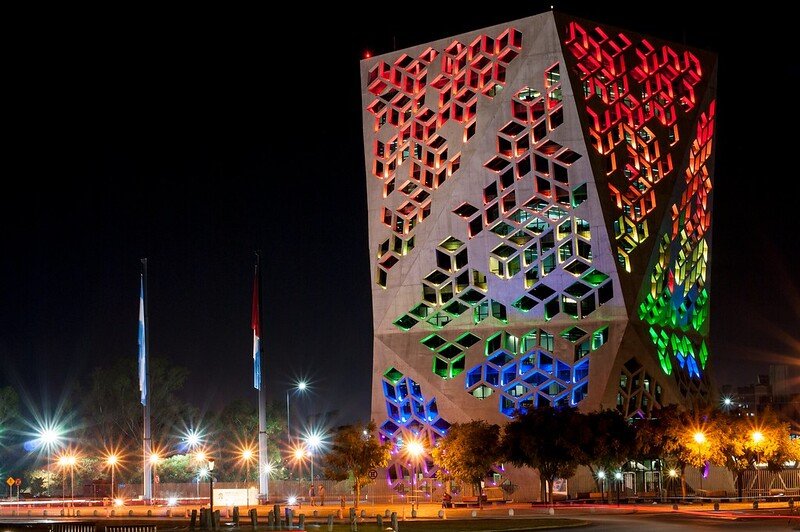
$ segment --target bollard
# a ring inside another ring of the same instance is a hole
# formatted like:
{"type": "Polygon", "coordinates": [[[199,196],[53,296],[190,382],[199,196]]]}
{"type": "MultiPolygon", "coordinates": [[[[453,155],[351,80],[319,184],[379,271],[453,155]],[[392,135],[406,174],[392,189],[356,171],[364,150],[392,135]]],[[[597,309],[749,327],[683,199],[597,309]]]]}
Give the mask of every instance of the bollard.
{"type": "Polygon", "coordinates": [[[93,512],[93,516],[98,518],[99,514],[98,510],[94,510],[93,512]]]}
{"type": "Polygon", "coordinates": [[[197,521],[197,509],[192,509],[191,511],[190,524],[190,528],[193,529],[195,528],[197,521]]]}
{"type": "Polygon", "coordinates": [[[396,532],[399,530],[397,512],[392,512],[391,515],[391,528],[396,532]]]}
{"type": "Polygon", "coordinates": [[[549,507],[551,508],[548,508],[548,514],[550,515],[554,515],[555,513],[555,509],[553,507],[549,507]]]}
{"type": "Polygon", "coordinates": [[[251,526],[255,528],[258,524],[257,514],[257,510],[258,509],[254,508],[249,510],[249,514],[251,525],[251,526]]]}
{"type": "Polygon", "coordinates": [[[471,517],[476,518],[477,516],[477,512],[476,510],[472,510],[471,513],[471,517]]]}
{"type": "Polygon", "coordinates": [[[305,514],[299,514],[298,521],[298,528],[301,530],[305,530],[305,514]]]}
{"type": "Polygon", "coordinates": [[[379,530],[383,530],[383,517],[381,514],[377,514],[376,517],[376,523],[377,527],[379,530]]]}
{"type": "Polygon", "coordinates": [[[714,502],[713,509],[714,507],[714,511],[719,511],[719,502],[714,502]]]}
{"type": "Polygon", "coordinates": [[[391,511],[388,509],[386,509],[384,513],[384,517],[386,518],[390,518],[391,514],[391,511]]]}
{"type": "Polygon", "coordinates": [[[361,518],[365,518],[367,517],[366,510],[362,509],[360,515],[361,518]]]}
{"type": "Polygon", "coordinates": [[[48,516],[48,512],[47,510],[43,510],[42,514],[44,517],[48,516]]]}
{"type": "Polygon", "coordinates": [[[234,526],[238,526],[239,525],[240,513],[239,508],[238,506],[234,506],[233,511],[233,515],[232,519],[233,519],[234,526]]]}
{"type": "Polygon", "coordinates": [[[293,509],[287,507],[285,510],[285,520],[287,528],[287,529],[291,530],[293,526],[293,509]]]}
{"type": "Polygon", "coordinates": [[[207,516],[207,511],[205,508],[201,508],[199,512],[199,524],[200,528],[205,529],[209,528],[208,527],[207,516]]]}
{"type": "Polygon", "coordinates": [[[268,513],[267,518],[267,523],[268,529],[273,530],[275,529],[275,515],[274,513],[271,509],[268,513]]]}
{"type": "Polygon", "coordinates": [[[129,510],[128,512],[128,516],[133,518],[134,514],[133,510],[129,510]]]}
{"type": "Polygon", "coordinates": [[[27,511],[27,516],[30,517],[32,516],[32,511],[30,510],[27,511]]]}
{"type": "Polygon", "coordinates": [[[110,515],[111,517],[115,517],[116,515],[116,511],[112,509],[110,512],[110,515]]]}
{"type": "Polygon", "coordinates": [[[316,518],[320,515],[319,514],[317,510],[313,510],[312,515],[315,519],[316,518]]]}
{"type": "Polygon", "coordinates": [[[757,500],[754,500],[753,503],[752,507],[753,509],[757,509],[759,508],[759,504],[757,500]]]}
{"type": "Polygon", "coordinates": [[[279,523],[279,521],[281,513],[280,508],[278,504],[273,505],[273,509],[275,517],[275,525],[277,526],[279,523]]]}
{"type": "Polygon", "coordinates": [[[438,515],[437,513],[439,519],[444,519],[445,517],[445,512],[443,509],[438,511],[438,515]]]}
{"type": "MultiPolygon", "coordinates": [[[[152,517],[152,510],[148,509],[147,512],[147,517],[152,517]]],[[[131,512],[132,514],[132,511],[131,512]]]]}
{"type": "Polygon", "coordinates": [[[75,515],[76,517],[81,515],[80,512],[80,510],[75,510],[75,515]]]}
{"type": "Polygon", "coordinates": [[[212,526],[213,524],[214,529],[218,529],[220,524],[220,512],[219,510],[215,510],[212,517],[213,519],[212,526]]]}
{"type": "Polygon", "coordinates": [[[167,509],[165,512],[165,517],[172,517],[172,511],[171,509],[167,509]]]}
{"type": "Polygon", "coordinates": [[[333,524],[334,518],[332,514],[328,516],[327,523],[327,530],[328,532],[332,532],[333,530],[334,525],[333,524]]]}
{"type": "Polygon", "coordinates": [[[349,520],[352,521],[354,520],[356,516],[356,512],[355,508],[351,507],[349,510],[349,520]]]}
{"type": "Polygon", "coordinates": [[[63,517],[64,517],[64,511],[62,508],[60,511],[60,516],[63,517]]]}
{"type": "Polygon", "coordinates": [[[672,505],[672,509],[675,511],[679,510],[678,509],[678,505],[679,504],[675,503],[672,505]]]}
{"type": "Polygon", "coordinates": [[[411,516],[412,518],[416,518],[417,516],[417,510],[413,508],[412,508],[411,512],[411,516]]]}
{"type": "Polygon", "coordinates": [[[342,519],[343,517],[343,511],[340,509],[338,509],[336,514],[336,518],[338,519],[342,519]]]}
{"type": "Polygon", "coordinates": [[[794,506],[794,500],[793,498],[789,498],[788,502],[788,506],[791,510],[794,506]]]}

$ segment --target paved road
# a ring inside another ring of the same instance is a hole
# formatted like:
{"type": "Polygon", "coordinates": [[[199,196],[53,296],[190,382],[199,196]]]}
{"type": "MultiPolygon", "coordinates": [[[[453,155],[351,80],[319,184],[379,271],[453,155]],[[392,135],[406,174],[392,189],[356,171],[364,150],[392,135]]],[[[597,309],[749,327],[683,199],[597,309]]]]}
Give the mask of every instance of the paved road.
{"type": "Polygon", "coordinates": [[[668,514],[620,515],[583,515],[579,517],[590,521],[591,525],[570,530],[604,531],[672,532],[676,531],[724,529],[760,531],[800,530],[800,519],[794,518],[790,524],[788,519],[784,517],[767,517],[756,519],[729,519],[711,518],[682,514],[668,514]]]}

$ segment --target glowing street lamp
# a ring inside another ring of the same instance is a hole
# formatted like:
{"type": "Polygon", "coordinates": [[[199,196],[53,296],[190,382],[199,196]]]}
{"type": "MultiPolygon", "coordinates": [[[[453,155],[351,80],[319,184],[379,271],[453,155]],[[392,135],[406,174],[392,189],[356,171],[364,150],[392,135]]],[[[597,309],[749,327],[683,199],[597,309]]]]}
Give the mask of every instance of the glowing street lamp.
{"type": "Polygon", "coordinates": [[[416,465],[418,460],[424,455],[425,451],[424,445],[422,441],[418,439],[411,439],[405,443],[405,451],[412,463],[412,481],[411,485],[412,491],[412,511],[414,511],[414,504],[416,501],[416,506],[418,510],[418,502],[416,494],[416,465]]]}
{"type": "MultiPolygon", "coordinates": [[[[158,452],[153,452],[150,454],[149,461],[153,468],[153,478],[157,477],[157,464],[161,461],[161,457],[158,452]]],[[[154,488],[154,492],[153,495],[155,499],[157,499],[157,495],[155,491],[158,488],[154,488]]]]}
{"type": "MultiPolygon", "coordinates": [[[[751,439],[753,443],[753,447],[756,452],[756,461],[759,465],[761,461],[760,456],[760,445],[764,440],[765,438],[762,432],[758,430],[756,430],[751,433],[751,439]]],[[[756,474],[758,478],[758,488],[759,494],[761,491],[761,477],[760,472],[756,467],[756,474]]]]}
{"type": "Polygon", "coordinates": [[[313,432],[306,435],[305,440],[305,444],[307,448],[310,459],[311,465],[310,469],[311,475],[311,482],[313,486],[314,480],[314,452],[322,445],[323,439],[320,433],[313,432]]]}
{"type": "Polygon", "coordinates": [[[202,450],[194,453],[194,460],[198,463],[203,464],[207,462],[207,454],[203,451],[202,450]]]}
{"type": "Polygon", "coordinates": [[[295,392],[304,393],[308,388],[308,384],[305,380],[301,380],[296,382],[295,386],[287,390],[286,395],[287,421],[287,436],[289,441],[291,442],[290,412],[290,395],[295,392]]]}
{"type": "Polygon", "coordinates": [[[114,480],[116,467],[119,462],[119,457],[115,454],[109,454],[106,458],[106,464],[110,467],[111,471],[111,492],[110,497],[113,501],[114,497],[114,490],[115,482],[114,480]]]}
{"type": "Polygon", "coordinates": [[[240,459],[245,465],[246,474],[245,477],[245,487],[247,495],[247,506],[249,509],[249,492],[248,483],[250,479],[250,473],[249,475],[250,467],[251,463],[255,457],[255,453],[250,447],[241,449],[240,454],[240,459]]]}
{"type": "Polygon", "coordinates": [[[197,447],[197,446],[201,444],[201,437],[199,431],[195,429],[190,429],[186,434],[185,438],[186,440],[186,444],[189,449],[193,449],[197,447]]]}
{"type": "Polygon", "coordinates": [[[605,471],[601,470],[597,473],[598,480],[599,479],[600,479],[602,484],[601,501],[602,503],[606,502],[604,501],[605,491],[605,483],[606,475],[605,471]]]}
{"type": "Polygon", "coordinates": [[[707,440],[706,435],[701,431],[696,431],[693,436],[694,441],[698,444],[702,444],[706,442],[707,440]]]}
{"type": "Polygon", "coordinates": [[[62,455],[59,457],[58,464],[63,468],[69,467],[70,470],[71,488],[70,506],[74,506],[74,468],[77,462],[77,460],[74,454],[69,454],[65,455],[62,455]]]}
{"type": "MultiPolygon", "coordinates": [[[[39,444],[44,447],[47,452],[47,466],[48,472],[51,472],[52,456],[52,452],[54,448],[57,448],[62,439],[61,434],[54,426],[50,425],[50,426],[41,426],[37,432],[39,444]]],[[[52,495],[50,491],[50,482],[48,482],[48,496],[52,495]]]]}

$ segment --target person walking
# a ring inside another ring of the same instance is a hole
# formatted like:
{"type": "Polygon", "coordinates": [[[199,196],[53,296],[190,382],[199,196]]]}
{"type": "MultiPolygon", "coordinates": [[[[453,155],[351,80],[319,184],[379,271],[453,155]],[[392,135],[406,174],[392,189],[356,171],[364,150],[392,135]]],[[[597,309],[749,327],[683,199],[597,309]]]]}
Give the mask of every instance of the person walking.
{"type": "Polygon", "coordinates": [[[308,495],[309,495],[310,504],[312,507],[316,505],[315,498],[316,496],[315,487],[312,483],[309,489],[308,495]]]}
{"type": "Polygon", "coordinates": [[[320,502],[320,506],[324,506],[325,498],[325,488],[323,484],[319,484],[317,492],[317,496],[319,497],[320,502]]]}

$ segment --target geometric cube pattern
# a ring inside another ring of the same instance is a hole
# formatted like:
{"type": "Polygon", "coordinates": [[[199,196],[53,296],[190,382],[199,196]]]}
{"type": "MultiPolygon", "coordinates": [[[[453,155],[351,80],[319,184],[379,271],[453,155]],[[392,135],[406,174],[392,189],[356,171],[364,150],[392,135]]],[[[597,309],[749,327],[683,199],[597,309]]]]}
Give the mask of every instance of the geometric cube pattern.
{"type": "Polygon", "coordinates": [[[446,138],[436,133],[450,120],[463,124],[463,140],[465,144],[475,134],[477,123],[477,109],[479,97],[492,98],[504,87],[507,66],[521,51],[522,34],[510,27],[495,39],[482,34],[467,45],[455,40],[441,54],[441,71],[430,83],[431,91],[427,90],[430,66],[440,53],[429,47],[416,57],[403,54],[390,64],[380,60],[368,73],[368,91],[376,97],[366,108],[374,117],[373,130],[391,129],[386,141],[375,139],[371,174],[382,181],[382,194],[386,201],[380,213],[382,222],[391,229],[392,235],[379,245],[376,281],[379,286],[386,287],[389,270],[413,249],[415,228],[429,216],[432,206],[432,193],[457,172],[460,166],[460,152],[449,153],[450,146],[446,138]],[[401,203],[396,207],[391,207],[392,202],[399,194],[401,203]],[[403,172],[397,172],[406,160],[410,160],[403,172]]]}
{"type": "MultiPolygon", "coordinates": [[[[502,424],[518,413],[543,405],[578,405],[583,411],[615,406],[627,416],[647,417],[657,405],[708,401],[709,270],[714,149],[716,59],[713,54],[552,12],[371,58],[362,62],[362,94],[372,279],[374,348],[373,417],[385,420],[378,431],[397,444],[416,434],[435,444],[451,423],[479,419],[502,424]]],[[[396,446],[387,481],[398,487],[410,472],[396,446]]]]}
{"type": "Polygon", "coordinates": [[[685,172],[685,187],[678,202],[671,207],[672,229],[664,234],[659,244],[658,257],[651,273],[650,289],[639,306],[639,317],[651,325],[650,336],[657,347],[661,366],[668,375],[672,372],[672,357],[692,376],[699,378],[701,370],[705,368],[708,353],[704,339],[709,308],[709,299],[706,284],[709,253],[709,246],[706,236],[711,224],[710,199],[712,183],[707,163],[711,155],[716,104],[712,101],[707,111],[700,114],[696,133],[690,148],[690,160],[685,172]],[[666,330],[692,332],[695,339],[666,330]]]}
{"type": "Polygon", "coordinates": [[[677,144],[680,139],[680,129],[677,122],[679,114],[691,111],[696,104],[695,88],[703,74],[700,59],[687,49],[680,53],[670,45],[654,46],[648,39],[632,37],[622,32],[607,32],[599,26],[588,29],[575,20],[568,24],[565,46],[576,60],[577,73],[584,99],[589,135],[593,148],[604,158],[604,172],[617,214],[614,221],[618,260],[627,272],[631,272],[630,255],[649,235],[658,199],[655,188],[674,171],[677,144]]]}
{"type": "MultiPolygon", "coordinates": [[[[423,395],[419,384],[394,368],[391,368],[384,373],[382,382],[384,393],[387,419],[380,425],[379,434],[382,441],[391,440],[394,444],[391,450],[392,459],[388,471],[388,481],[393,485],[400,483],[409,473],[407,461],[402,452],[403,442],[411,438],[423,441],[428,448],[433,448],[438,440],[444,436],[450,424],[440,416],[435,398],[426,399],[423,395]]],[[[435,467],[428,457],[424,457],[422,468],[426,474],[435,474],[435,467]]]]}
{"type": "Polygon", "coordinates": [[[575,215],[573,210],[587,200],[587,183],[574,184],[575,178],[570,180],[569,167],[582,156],[551,139],[549,134],[564,122],[560,63],[555,63],[544,71],[544,92],[525,86],[513,96],[511,103],[511,119],[497,133],[497,154],[483,164],[496,175],[495,180],[483,189],[481,209],[466,202],[453,211],[465,220],[470,240],[486,228],[500,238],[489,254],[488,271],[504,281],[521,277],[528,291],[510,304],[525,314],[541,303],[547,321],[561,311],[575,318],[586,317],[613,296],[613,286],[607,275],[592,268],[591,228],[588,221],[575,215]],[[558,268],[578,278],[560,292],[548,285],[545,278],[558,268]],[[531,184],[533,189],[531,195],[525,194],[531,184]]]}
{"type": "Polygon", "coordinates": [[[620,375],[616,406],[620,413],[627,418],[649,418],[653,409],[661,408],[663,391],[661,386],[645,369],[634,356],[623,364],[620,375]]]}
{"type": "MultiPolygon", "coordinates": [[[[580,354],[574,362],[563,361],[553,354],[554,335],[535,329],[518,338],[504,331],[498,332],[486,340],[486,361],[469,370],[464,384],[468,393],[481,400],[497,394],[499,409],[506,417],[511,418],[518,412],[522,413],[539,406],[577,405],[588,393],[589,360],[586,356],[592,349],[580,354]]],[[[587,333],[573,326],[565,334],[575,334],[574,329],[580,331],[575,343],[585,338],[587,333]]],[[[599,347],[605,341],[602,330],[597,333],[596,341],[588,344],[599,347]]]]}

